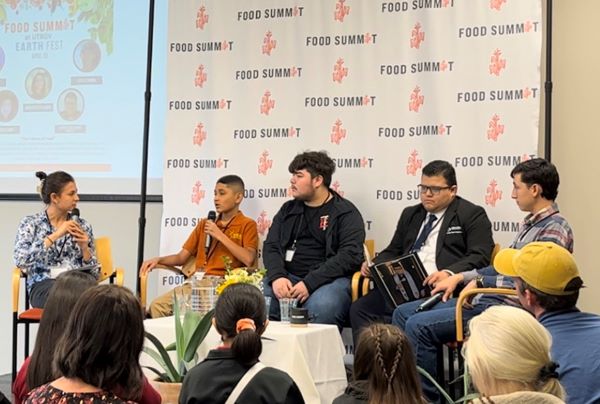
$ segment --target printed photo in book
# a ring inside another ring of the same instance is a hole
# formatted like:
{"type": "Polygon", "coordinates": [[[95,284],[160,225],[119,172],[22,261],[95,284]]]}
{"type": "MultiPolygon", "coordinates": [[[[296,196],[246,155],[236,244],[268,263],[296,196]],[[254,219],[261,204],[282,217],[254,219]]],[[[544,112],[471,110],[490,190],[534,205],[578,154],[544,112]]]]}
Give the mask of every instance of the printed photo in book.
{"type": "Polygon", "coordinates": [[[431,296],[430,295],[431,290],[429,286],[423,286],[423,282],[427,276],[427,274],[421,261],[417,254],[408,254],[408,255],[381,263],[372,265],[371,270],[372,278],[380,291],[390,306],[394,308],[403,303],[431,296]]]}

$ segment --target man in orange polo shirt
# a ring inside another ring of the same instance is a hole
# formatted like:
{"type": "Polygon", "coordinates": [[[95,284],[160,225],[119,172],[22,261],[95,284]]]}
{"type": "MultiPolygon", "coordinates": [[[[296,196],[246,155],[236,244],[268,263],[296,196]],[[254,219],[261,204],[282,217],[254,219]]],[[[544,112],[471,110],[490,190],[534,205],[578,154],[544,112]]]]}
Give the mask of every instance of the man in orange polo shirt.
{"type": "MultiPolygon", "coordinates": [[[[230,175],[220,178],[217,182],[214,192],[214,202],[218,216],[215,222],[203,218],[194,229],[180,251],[176,254],[154,258],[144,261],[140,269],[140,273],[148,273],[157,265],[181,266],[193,255],[195,259],[195,269],[183,275],[189,277],[199,270],[205,271],[206,275],[212,275],[223,276],[225,272],[223,256],[229,257],[233,268],[253,265],[255,261],[258,247],[258,239],[257,226],[254,220],[243,215],[239,208],[243,199],[244,189],[244,184],[241,178],[235,175],[230,175]],[[205,242],[207,234],[212,238],[208,251],[205,251],[205,242]]],[[[150,315],[154,318],[171,315],[173,310],[173,290],[154,299],[149,308],[150,315]]],[[[177,288],[182,289],[184,293],[189,293],[190,285],[185,284],[177,288]]]]}

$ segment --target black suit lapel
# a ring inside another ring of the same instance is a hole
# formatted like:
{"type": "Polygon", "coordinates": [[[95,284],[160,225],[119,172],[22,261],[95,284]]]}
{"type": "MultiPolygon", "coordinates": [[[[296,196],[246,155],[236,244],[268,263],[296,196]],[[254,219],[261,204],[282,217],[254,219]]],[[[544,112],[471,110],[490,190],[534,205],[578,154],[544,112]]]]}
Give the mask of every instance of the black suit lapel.
{"type": "Polygon", "coordinates": [[[444,239],[446,235],[450,223],[456,214],[457,207],[458,201],[458,197],[456,197],[448,207],[444,215],[443,220],[441,224],[436,245],[436,262],[438,258],[444,243],[444,239]]]}

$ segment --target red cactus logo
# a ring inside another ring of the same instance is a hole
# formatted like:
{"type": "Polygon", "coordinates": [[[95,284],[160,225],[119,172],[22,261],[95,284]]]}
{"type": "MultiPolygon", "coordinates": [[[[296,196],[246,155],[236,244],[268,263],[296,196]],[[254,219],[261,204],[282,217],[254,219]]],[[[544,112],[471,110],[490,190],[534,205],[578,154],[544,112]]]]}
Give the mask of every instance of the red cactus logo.
{"type": "Polygon", "coordinates": [[[202,184],[200,181],[196,181],[192,189],[191,202],[198,205],[201,201],[205,197],[206,191],[202,189],[202,184]]]}
{"type": "Polygon", "coordinates": [[[330,138],[331,143],[333,143],[339,145],[342,139],[346,138],[346,129],[342,128],[342,121],[339,119],[337,119],[332,127],[330,138]]]}
{"type": "Polygon", "coordinates": [[[331,188],[337,193],[341,196],[343,197],[344,195],[344,191],[341,190],[341,186],[339,182],[337,180],[331,184],[331,188]]]}
{"type": "Polygon", "coordinates": [[[196,24],[196,28],[202,30],[203,30],[209,19],[209,15],[206,12],[206,8],[205,6],[201,6],[198,11],[197,13],[196,24]]]}
{"type": "Polygon", "coordinates": [[[407,175],[417,176],[416,175],[417,171],[421,168],[422,168],[422,159],[418,158],[419,154],[416,150],[413,150],[410,154],[408,158],[408,161],[406,167],[406,171],[407,175]]]}
{"type": "Polygon", "coordinates": [[[421,93],[421,90],[419,86],[416,86],[412,92],[410,96],[409,107],[409,111],[419,112],[420,107],[424,104],[424,97],[421,93]]]}
{"type": "Polygon", "coordinates": [[[265,236],[266,232],[267,232],[271,225],[272,221],[268,219],[267,212],[263,210],[260,214],[259,216],[256,220],[258,233],[262,236],[265,236]]]}
{"type": "Polygon", "coordinates": [[[496,114],[494,114],[494,115],[491,119],[488,125],[487,135],[487,139],[495,141],[495,142],[498,141],[499,136],[503,134],[504,133],[505,125],[499,123],[500,119],[500,117],[496,114]]]}
{"type": "Polygon", "coordinates": [[[344,5],[344,4],[346,0],[338,0],[335,7],[334,16],[334,21],[336,21],[343,22],[345,17],[350,13],[350,6],[348,6],[344,5]]]}
{"type": "Polygon", "coordinates": [[[447,70],[449,65],[447,61],[446,60],[442,60],[442,62],[440,62],[440,69],[441,71],[445,71],[447,70]]]}
{"type": "Polygon", "coordinates": [[[204,69],[204,65],[200,64],[198,68],[197,68],[195,76],[195,87],[200,87],[202,88],[204,83],[207,81],[207,74],[204,69]]]}
{"type": "Polygon", "coordinates": [[[289,137],[293,138],[294,137],[297,135],[297,129],[294,127],[290,127],[289,130],[288,135],[289,133],[289,137]]]}
{"type": "Polygon", "coordinates": [[[271,55],[272,50],[276,48],[277,41],[272,38],[272,33],[271,31],[267,31],[263,40],[262,50],[262,54],[271,55]]]}
{"type": "Polygon", "coordinates": [[[495,207],[497,202],[497,201],[502,199],[502,191],[498,189],[497,181],[496,180],[492,180],[489,184],[486,191],[485,200],[486,205],[493,207],[495,207]]]}
{"type": "Polygon", "coordinates": [[[442,0],[442,6],[446,8],[447,7],[450,5],[450,0],[442,0]]]}
{"type": "Polygon", "coordinates": [[[269,159],[269,152],[266,150],[264,150],[259,158],[258,169],[258,173],[266,176],[268,172],[272,167],[273,161],[272,159],[269,159]]]}
{"type": "Polygon", "coordinates": [[[524,31],[528,33],[529,32],[533,29],[533,23],[529,20],[527,20],[524,24],[524,31]]]}
{"type": "Polygon", "coordinates": [[[339,58],[334,65],[333,70],[333,81],[338,83],[342,83],[343,79],[348,76],[348,68],[344,66],[344,60],[341,58],[339,58]]]}
{"type": "Polygon", "coordinates": [[[411,32],[410,47],[412,48],[419,49],[421,44],[425,39],[425,33],[421,30],[422,26],[421,25],[418,21],[411,32]]]}
{"type": "Polygon", "coordinates": [[[442,124],[439,124],[438,127],[438,131],[439,135],[445,135],[447,131],[447,129],[446,125],[442,124]]]}
{"type": "Polygon", "coordinates": [[[193,145],[203,146],[202,145],[205,140],[206,140],[207,136],[203,123],[199,122],[196,126],[194,132],[193,141],[193,145]]]}
{"type": "Polygon", "coordinates": [[[508,1],[506,0],[490,0],[490,8],[494,10],[500,11],[503,4],[504,4],[508,1]]]}
{"type": "Polygon", "coordinates": [[[528,99],[532,94],[531,88],[527,87],[523,90],[523,97],[524,99],[528,99]]]}
{"type": "Polygon", "coordinates": [[[261,100],[260,113],[262,114],[269,115],[270,111],[274,108],[275,108],[275,100],[271,99],[271,94],[269,90],[266,90],[261,100]]]}
{"type": "Polygon", "coordinates": [[[521,157],[521,162],[527,161],[531,159],[532,157],[532,156],[527,154],[523,154],[521,157]]]}
{"type": "Polygon", "coordinates": [[[224,51],[228,50],[230,45],[228,41],[224,40],[221,43],[221,49],[224,51]]]}
{"type": "Polygon", "coordinates": [[[367,95],[364,95],[362,99],[362,105],[365,106],[369,106],[367,105],[371,104],[371,97],[367,95]]]}
{"type": "Polygon", "coordinates": [[[489,72],[489,73],[494,75],[499,76],[501,71],[506,68],[506,59],[502,59],[502,52],[498,49],[496,49],[493,53],[490,59],[489,72]]]}

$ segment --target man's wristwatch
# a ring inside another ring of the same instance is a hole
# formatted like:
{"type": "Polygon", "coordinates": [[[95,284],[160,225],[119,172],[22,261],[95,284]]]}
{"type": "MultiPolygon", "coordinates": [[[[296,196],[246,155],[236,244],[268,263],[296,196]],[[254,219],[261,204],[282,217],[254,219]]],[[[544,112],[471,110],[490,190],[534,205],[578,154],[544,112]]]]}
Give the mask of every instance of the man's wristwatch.
{"type": "Polygon", "coordinates": [[[476,283],[476,287],[479,288],[484,288],[484,277],[482,275],[478,275],[475,279],[476,283]]]}

